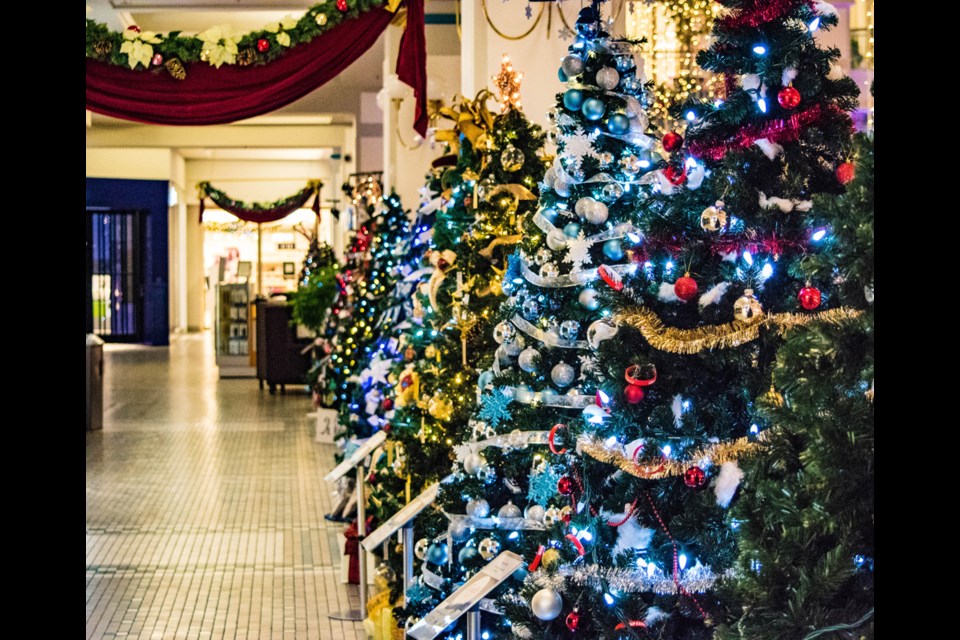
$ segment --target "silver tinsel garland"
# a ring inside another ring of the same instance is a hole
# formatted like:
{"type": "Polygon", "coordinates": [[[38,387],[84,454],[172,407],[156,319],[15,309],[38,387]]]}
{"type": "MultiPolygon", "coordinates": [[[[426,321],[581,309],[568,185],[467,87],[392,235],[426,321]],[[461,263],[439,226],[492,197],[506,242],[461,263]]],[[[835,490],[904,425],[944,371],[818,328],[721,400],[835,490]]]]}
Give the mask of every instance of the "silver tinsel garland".
{"type": "MultiPolygon", "coordinates": [[[[573,566],[567,564],[551,575],[540,569],[526,579],[539,588],[551,588],[561,592],[567,584],[590,587],[597,591],[610,589],[620,593],[651,592],[662,595],[677,594],[677,585],[671,577],[658,568],[648,569],[609,568],[598,565],[573,566]]],[[[699,564],[682,573],[679,583],[687,592],[701,593],[711,588],[719,578],[732,576],[731,571],[719,576],[708,567],[699,564]]]]}

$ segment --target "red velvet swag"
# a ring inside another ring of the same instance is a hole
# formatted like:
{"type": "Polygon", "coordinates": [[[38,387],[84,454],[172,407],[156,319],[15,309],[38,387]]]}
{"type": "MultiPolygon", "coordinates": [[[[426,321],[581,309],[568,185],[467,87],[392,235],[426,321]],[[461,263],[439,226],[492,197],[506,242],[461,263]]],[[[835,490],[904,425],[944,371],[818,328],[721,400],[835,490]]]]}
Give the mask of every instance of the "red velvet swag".
{"type": "MultiPolygon", "coordinates": [[[[190,64],[185,80],[177,80],[164,71],[136,71],[90,59],[86,59],[86,108],[97,113],[134,121],[170,125],[206,125],[227,123],[268,113],[297,100],[336,76],[367,50],[387,27],[394,14],[377,7],[353,20],[346,21],[308,43],[294,47],[279,58],[265,65],[241,67],[229,64],[217,69],[205,63],[190,64]]],[[[397,65],[398,75],[412,86],[418,101],[417,114],[419,119],[423,102],[422,136],[426,129],[426,87],[423,0],[406,0],[408,11],[406,31],[402,39],[397,65]]]]}

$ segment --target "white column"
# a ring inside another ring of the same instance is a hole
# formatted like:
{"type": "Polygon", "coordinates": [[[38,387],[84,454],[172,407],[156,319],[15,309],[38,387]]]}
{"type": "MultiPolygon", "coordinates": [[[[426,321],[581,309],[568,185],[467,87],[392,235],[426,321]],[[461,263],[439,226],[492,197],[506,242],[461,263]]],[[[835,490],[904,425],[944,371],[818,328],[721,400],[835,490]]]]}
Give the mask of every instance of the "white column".
{"type": "Polygon", "coordinates": [[[485,17],[481,0],[462,0],[461,5],[461,94],[469,98],[474,97],[478,91],[490,85],[489,78],[493,74],[488,67],[488,33],[489,29],[485,17]]]}

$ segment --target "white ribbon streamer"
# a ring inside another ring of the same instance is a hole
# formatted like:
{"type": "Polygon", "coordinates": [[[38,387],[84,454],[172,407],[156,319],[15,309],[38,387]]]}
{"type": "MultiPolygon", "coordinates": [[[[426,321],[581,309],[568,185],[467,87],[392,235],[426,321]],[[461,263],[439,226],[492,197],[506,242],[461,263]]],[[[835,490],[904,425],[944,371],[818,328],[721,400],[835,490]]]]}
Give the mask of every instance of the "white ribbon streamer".
{"type": "MultiPolygon", "coordinates": [[[[612,239],[619,239],[625,237],[627,233],[639,233],[630,222],[625,222],[619,224],[612,228],[600,233],[585,238],[592,243],[601,242],[612,239]]],[[[546,233],[559,229],[538,211],[533,218],[533,221],[536,226],[546,233]]]]}
{"type": "Polygon", "coordinates": [[[524,431],[517,434],[502,434],[481,441],[467,442],[454,446],[454,451],[458,460],[462,462],[470,455],[492,446],[503,448],[519,447],[532,444],[547,445],[548,441],[549,431],[524,431]]]}
{"type": "Polygon", "coordinates": [[[514,393],[512,398],[512,402],[517,402],[521,404],[540,404],[545,406],[581,409],[597,403],[594,395],[570,395],[548,394],[545,395],[540,392],[530,392],[529,398],[523,399],[517,399],[517,389],[514,389],[514,393]]]}
{"type": "Polygon", "coordinates": [[[444,513],[451,524],[458,523],[465,524],[475,529],[488,530],[493,530],[497,529],[506,530],[545,530],[544,524],[538,521],[521,517],[509,518],[500,518],[495,516],[484,518],[479,518],[461,514],[452,514],[444,513]]]}
{"type": "Polygon", "coordinates": [[[573,349],[586,349],[590,346],[586,340],[568,340],[553,336],[532,324],[524,319],[520,315],[516,315],[510,320],[516,327],[528,335],[551,347],[555,347],[573,349]]]}
{"type": "MultiPolygon", "coordinates": [[[[525,279],[532,284],[545,288],[561,288],[577,286],[589,283],[598,278],[598,273],[596,268],[571,273],[552,277],[542,277],[531,270],[525,261],[521,259],[521,270],[525,279]]],[[[621,275],[632,273],[638,268],[635,264],[620,264],[608,268],[621,275]]]]}

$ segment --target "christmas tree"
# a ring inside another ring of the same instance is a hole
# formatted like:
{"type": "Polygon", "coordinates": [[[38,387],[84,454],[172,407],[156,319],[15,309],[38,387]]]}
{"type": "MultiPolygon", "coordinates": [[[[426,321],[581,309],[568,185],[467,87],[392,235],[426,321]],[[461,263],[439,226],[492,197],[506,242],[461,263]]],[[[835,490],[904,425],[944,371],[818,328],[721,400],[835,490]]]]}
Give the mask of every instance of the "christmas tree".
{"type": "Polygon", "coordinates": [[[324,242],[320,242],[312,232],[308,232],[302,227],[297,229],[309,240],[309,247],[298,280],[298,290],[291,295],[293,320],[313,331],[320,333],[325,326],[338,295],[338,290],[336,278],[341,266],[336,259],[333,248],[324,242]]]}
{"type": "MultiPolygon", "coordinates": [[[[395,388],[382,401],[384,428],[390,431],[391,455],[385,456],[375,476],[370,500],[385,517],[400,509],[408,500],[449,472],[452,443],[474,427],[469,420],[476,404],[476,385],[482,359],[489,361],[492,350],[491,320],[502,298],[500,284],[506,265],[506,258],[520,238],[518,223],[529,215],[536,201],[537,178],[544,172],[541,150],[545,137],[540,128],[530,123],[518,108],[518,76],[506,61],[497,81],[504,112],[496,116],[488,111],[489,92],[484,91],[473,101],[461,100],[445,114],[457,123],[449,136],[440,134],[457,152],[439,160],[427,186],[425,208],[437,211],[430,251],[422,262],[423,279],[414,298],[415,312],[407,317],[390,378],[395,388]]],[[[441,513],[431,510],[417,520],[417,558],[439,560],[446,546],[433,538],[447,528],[441,513]]],[[[395,555],[385,575],[395,577],[400,571],[400,557],[395,555]]],[[[401,584],[393,582],[395,600],[401,584]]],[[[397,614],[404,620],[409,614],[402,610],[397,614]]],[[[420,601],[416,588],[410,598],[420,601]]]]}
{"type": "Polygon", "coordinates": [[[397,249],[408,236],[410,223],[397,195],[393,193],[368,203],[368,211],[373,219],[368,232],[372,238],[363,275],[354,282],[356,301],[351,312],[350,319],[332,354],[330,366],[330,375],[340,413],[340,424],[348,427],[348,436],[369,437],[374,427],[358,418],[359,403],[356,396],[363,383],[359,375],[376,349],[375,339],[385,332],[384,323],[389,320],[382,314],[389,302],[389,295],[399,275],[399,266],[403,263],[397,249]]]}
{"type": "Polygon", "coordinates": [[[823,250],[802,265],[810,280],[830,284],[834,303],[864,311],[856,321],[843,325],[810,325],[791,330],[778,354],[773,377],[785,400],[766,403],[763,414],[778,428],[771,431],[763,454],[746,461],[743,494],[731,514],[739,523],[740,575],[734,590],[743,606],[743,614],[717,631],[720,638],[756,638],[801,639],[815,635],[839,637],[872,637],[874,538],[873,279],[873,142],[861,135],[856,144],[856,176],[842,197],[816,197],[814,206],[823,225],[823,250]]]}
{"type": "MultiPolygon", "coordinates": [[[[686,108],[688,144],[675,131],[665,134],[656,153],[640,102],[644,93],[631,52],[638,43],[613,40],[603,31],[597,4],[580,12],[578,36],[560,70],[569,87],[557,97],[558,160],[545,177],[538,210],[503,284],[509,294],[493,337],[500,343],[476,418],[483,422],[482,435],[457,447],[459,466],[440,494],[458,560],[446,572],[452,588],[503,549],[515,551],[529,561],[529,575],[503,587],[497,602],[506,617],[484,616],[483,628],[491,637],[560,638],[583,636],[615,638],[652,634],[661,638],[709,638],[730,607],[716,592],[720,583],[734,574],[737,523],[727,511],[743,474],[737,460],[758,452],[768,422],[753,400],[768,392],[780,331],[795,325],[842,325],[858,315],[806,280],[801,259],[818,248],[812,195],[841,190],[849,144],[853,83],[828,77],[836,53],[815,47],[810,25],[827,27],[834,19],[801,3],[754,2],[746,8],[759,13],[739,35],[759,39],[747,50],[765,54],[750,66],[731,55],[728,60],[785,96],[775,107],[756,98],[730,81],[725,102],[686,108]],[[805,92],[804,117],[791,118],[796,96],[785,88],[805,92]]],[[[715,40],[721,51],[736,50],[727,20],[720,19],[715,40]]]]}

